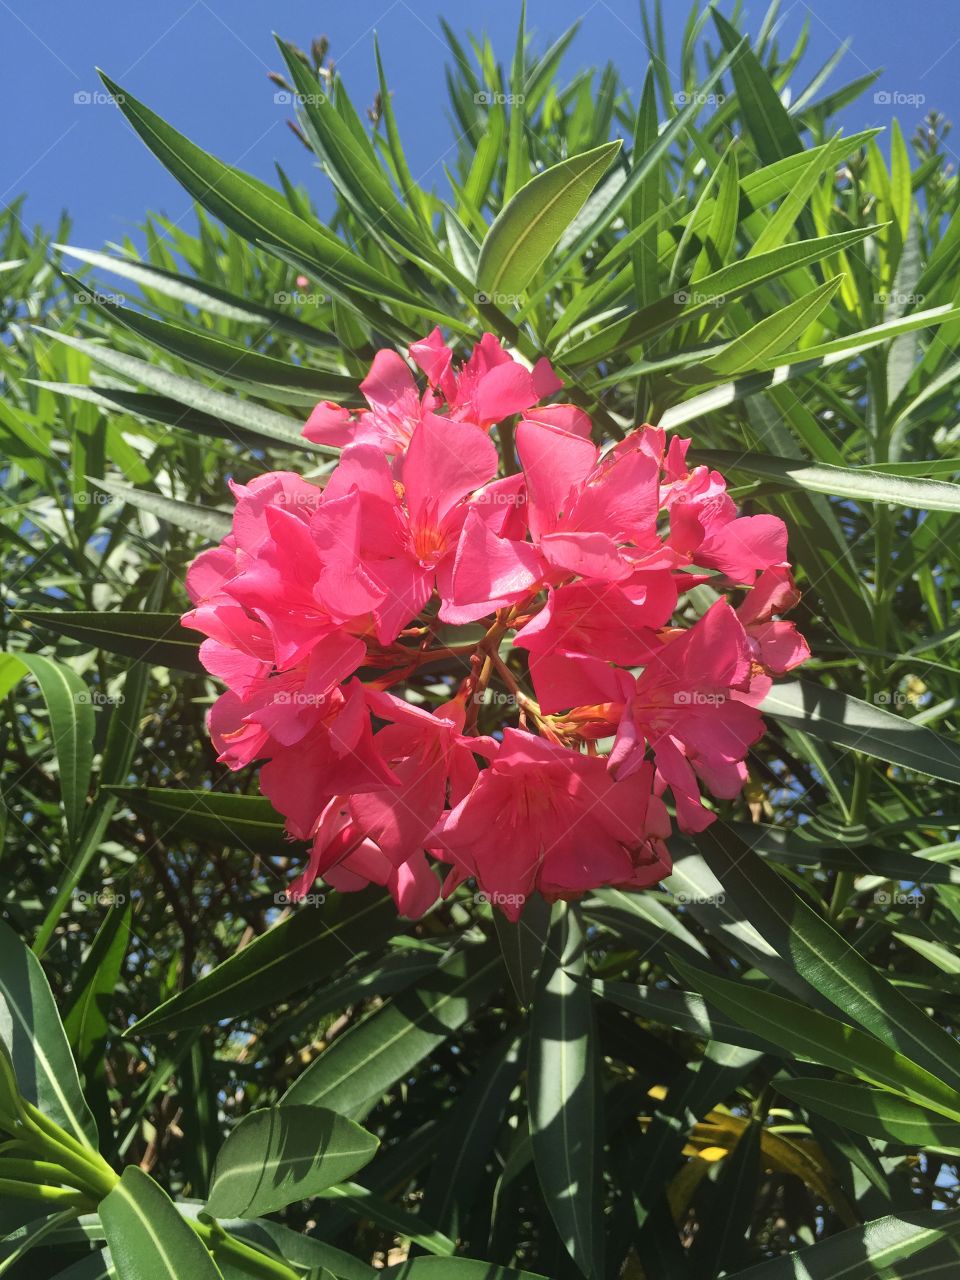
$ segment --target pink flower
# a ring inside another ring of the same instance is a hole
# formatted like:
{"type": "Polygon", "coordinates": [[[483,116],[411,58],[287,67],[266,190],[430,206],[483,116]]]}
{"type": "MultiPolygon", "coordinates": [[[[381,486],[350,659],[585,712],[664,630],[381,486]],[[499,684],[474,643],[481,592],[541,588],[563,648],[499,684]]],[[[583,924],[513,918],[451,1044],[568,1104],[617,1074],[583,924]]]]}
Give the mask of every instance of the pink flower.
{"type": "Polygon", "coordinates": [[[373,610],[381,643],[390,643],[420,612],[437,586],[445,599],[448,595],[456,548],[468,507],[463,500],[495,475],[498,461],[495,445],[483,432],[470,423],[448,421],[428,412],[412,434],[409,447],[393,472],[383,452],[368,445],[354,445],[346,449],[325,490],[330,497],[355,495],[363,578],[371,582],[382,597],[373,610]]]}
{"type": "Polygon", "coordinates": [[[482,892],[511,919],[516,921],[528,896],[536,889],[549,900],[574,897],[604,884],[636,888],[654,883],[669,873],[671,862],[663,840],[669,833],[669,820],[661,801],[651,792],[652,767],[615,781],[601,759],[580,753],[522,731],[507,727],[501,746],[489,768],[483,770],[468,795],[443,815],[432,840],[437,855],[454,865],[450,885],[473,876],[482,892]]]}
{"type": "Polygon", "coordinates": [[[446,403],[449,417],[472,422],[485,428],[530,408],[562,387],[547,360],[542,357],[530,371],[507,352],[493,334],[485,334],[460,369],[455,370],[451,351],[444,342],[438,327],[426,338],[410,345],[410,354],[426,375],[434,396],[438,393],[446,403]]]}
{"type": "MultiPolygon", "coordinates": [[[[459,372],[454,369],[453,356],[437,328],[426,338],[410,345],[410,356],[426,374],[431,387],[421,400],[411,369],[398,353],[386,349],[378,352],[360,388],[370,408],[354,413],[327,400],[316,405],[304,428],[303,435],[313,443],[341,447],[354,443],[371,443],[389,454],[400,454],[408,447],[415,428],[425,415],[446,406],[444,416],[457,421],[468,421],[484,428],[531,407],[563,386],[546,359],[539,360],[532,371],[511,356],[492,334],[485,334],[459,372]]],[[[541,411],[567,430],[589,434],[589,418],[574,406],[562,405],[541,411]]]]}
{"type": "Polygon", "coordinates": [[[373,840],[364,838],[355,824],[345,796],[338,796],[329,801],[321,814],[307,867],[290,887],[287,895],[294,900],[306,897],[320,873],[329,885],[341,892],[355,892],[376,884],[386,887],[393,897],[400,913],[411,918],[418,918],[433,906],[438,896],[440,884],[423,851],[419,850],[398,866],[391,862],[373,840]]]}
{"type": "Polygon", "coordinates": [[[267,761],[260,770],[260,788],[286,820],[288,829],[297,839],[310,839],[321,812],[331,797],[342,792],[360,792],[398,784],[398,779],[382,758],[376,745],[362,685],[356,678],[343,687],[313,693],[309,680],[287,676],[267,681],[257,694],[244,701],[230,691],[222,695],[211,710],[209,728],[221,761],[236,770],[262,758],[267,761]]]}
{"type": "Polygon", "coordinates": [[[353,415],[346,409],[331,402],[320,402],[312,412],[303,430],[305,438],[318,444],[342,447],[352,443],[364,443],[376,446],[391,454],[401,452],[407,445],[422,415],[419,393],[411,371],[400,355],[390,350],[381,350],[376,355],[367,376],[359,386],[370,408],[353,415]]]}
{"type": "Polygon", "coordinates": [[[478,773],[473,750],[496,748],[492,740],[463,737],[465,710],[463,699],[442,705],[432,714],[389,694],[368,689],[367,700],[374,713],[391,722],[374,736],[375,747],[394,773],[397,784],[385,789],[335,797],[320,816],[308,867],[290,892],[301,897],[320,874],[332,886],[348,891],[362,888],[371,882],[388,886],[404,915],[419,916],[435,902],[440,884],[425,860],[424,845],[448,801],[455,803],[472,788],[478,773]]]}
{"type": "Polygon", "coordinates": [[[517,428],[516,441],[525,483],[527,521],[531,542],[515,537],[499,537],[478,513],[466,521],[453,575],[453,600],[459,620],[479,616],[518,601],[544,584],[578,576],[601,583],[626,582],[657,549],[658,465],[641,450],[626,451],[601,460],[593,443],[547,422],[524,418],[517,428]]]}
{"type": "Polygon", "coordinates": [[[788,568],[778,567],[764,570],[736,612],[747,633],[756,661],[770,673],[783,674],[805,661],[810,655],[809,645],[793,623],[773,617],[795,608],[800,596],[788,568]]]}
{"type": "Polygon", "coordinates": [[[682,830],[700,831],[714,819],[700,793],[733,800],[747,777],[746,758],[765,728],[758,709],[775,676],[804,661],[810,651],[794,625],[780,616],[797,604],[783,522],[769,514],[740,515],[719,472],[687,463],[689,441],[645,425],[603,450],[594,444],[588,415],[574,405],[539,403],[562,385],[544,359],[529,370],[487,333],[460,367],[436,330],[409,350],[429,385],[421,395],[410,367],[396,351],[379,351],[361,387],[368,407],[355,414],[334,404],[317,405],[304,431],[309,439],[345,448],[322,486],[283,471],[232,486],[236,502],[230,535],[195,560],[186,578],[192,606],[182,621],[203,634],[201,661],[227,688],[210,711],[209,729],[221,762],[232,770],[258,765],[261,785],[295,840],[310,841],[309,859],[292,892],[302,897],[318,877],[344,893],[375,883],[389,890],[402,913],[416,918],[436,904],[440,883],[432,858],[448,865],[445,893],[469,878],[514,921],[529,893],[570,899],[603,885],[642,888],[669,874],[667,792],[682,830]],[[519,415],[514,441],[520,472],[502,475],[492,426],[519,415]],[[690,626],[693,587],[706,584],[720,598],[690,626]],[[745,586],[735,611],[726,597],[745,586]]]}
{"type": "Polygon", "coordinates": [[[306,661],[312,649],[322,643],[338,668],[345,653],[354,659],[340,679],[362,663],[366,648],[358,636],[365,626],[363,619],[384,595],[365,575],[359,560],[359,505],[354,497],[331,503],[321,489],[286,473],[274,473],[233,489],[239,495],[231,532],[219,548],[200,554],[187,573],[187,589],[197,607],[183,616],[183,624],[205,632],[209,638],[201,647],[201,657],[208,670],[245,696],[273,669],[289,670],[306,661]]]}
{"type": "Polygon", "coordinates": [[[758,712],[744,700],[749,694],[753,671],[751,646],[739,620],[726,601],[718,600],[698,622],[665,645],[652,659],[626,701],[609,763],[612,774],[621,779],[642,766],[646,745],[650,745],[657,768],[658,781],[670,787],[676,806],[678,823],[684,830],[702,831],[714,818],[701,804],[698,777],[716,797],[731,798],[739,793],[747,777],[743,762],[748,750],[763,734],[763,723],[758,712]]]}

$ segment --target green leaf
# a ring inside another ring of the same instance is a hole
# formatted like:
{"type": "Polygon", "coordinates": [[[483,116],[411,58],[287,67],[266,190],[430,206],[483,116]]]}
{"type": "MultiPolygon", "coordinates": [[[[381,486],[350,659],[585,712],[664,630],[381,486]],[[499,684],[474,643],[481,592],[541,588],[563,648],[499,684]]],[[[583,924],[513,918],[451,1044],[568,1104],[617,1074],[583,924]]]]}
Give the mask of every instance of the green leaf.
{"type": "Polygon", "coordinates": [[[508,203],[529,179],[529,156],[526,136],[525,71],[526,35],[526,0],[521,0],[519,21],[510,76],[511,101],[510,105],[506,168],[504,178],[504,202],[508,203]]]}
{"type": "Polygon", "coordinates": [[[235,322],[259,325],[270,331],[280,331],[297,340],[325,347],[334,346],[334,340],[328,332],[301,322],[278,311],[262,306],[253,299],[236,295],[197,275],[186,275],[162,269],[151,263],[64,244],[53,244],[53,249],[105,270],[208,315],[215,315],[235,322]]]}
{"type": "MultiPolygon", "coordinates": [[[[631,252],[631,261],[635,291],[638,305],[643,306],[656,299],[658,291],[657,226],[652,220],[659,202],[659,168],[652,167],[649,173],[638,185],[630,201],[630,215],[631,229],[649,224],[648,229],[638,236],[631,252]]],[[[658,123],[654,72],[651,64],[647,70],[634,129],[633,156],[642,156],[655,146],[658,134],[658,123]]],[[[725,174],[733,173],[734,190],[736,194],[736,163],[726,167],[725,174]]],[[[728,190],[725,181],[722,189],[728,190]]]]}
{"type": "Polygon", "coordinates": [[[525,1060],[523,1036],[509,1030],[499,1043],[477,1062],[476,1069],[456,1102],[453,1115],[444,1130],[444,1137],[424,1192],[423,1207],[424,1216],[453,1238],[461,1235],[461,1226],[474,1206],[478,1189],[483,1182],[485,1166],[496,1145],[507,1117],[509,1101],[525,1060]]]}
{"type": "Polygon", "coordinates": [[[289,855],[291,845],[285,834],[283,819],[265,796],[241,795],[210,790],[191,790],[174,787],[148,788],[122,785],[110,787],[110,791],[136,812],[158,819],[166,840],[175,835],[270,856],[289,855]]]}
{"type": "MultiPolygon", "coordinates": [[[[864,239],[876,228],[860,228],[819,238],[798,241],[757,256],[736,261],[697,281],[697,288],[688,292],[682,288],[606,327],[563,353],[565,360],[579,365],[593,363],[661,331],[711,311],[719,311],[731,301],[762,284],[797,268],[823,259],[864,239]]],[[[811,357],[819,353],[814,348],[811,357]]]]}
{"type": "Polygon", "coordinates": [[[733,1149],[723,1161],[705,1204],[698,1209],[698,1233],[690,1251],[694,1280],[712,1280],[721,1270],[727,1274],[747,1252],[747,1241],[753,1220],[761,1170],[761,1142],[764,1125],[754,1117],[741,1132],[733,1149]]]}
{"type": "Polygon", "coordinates": [[[865,468],[840,467],[827,464],[809,464],[799,460],[778,458],[772,455],[728,450],[694,450],[690,454],[697,460],[724,470],[738,471],[781,482],[790,487],[862,501],[890,503],[920,510],[960,511],[960,485],[937,480],[908,478],[865,468]]]}
{"type": "Polygon", "coordinates": [[[766,1040],[771,1051],[827,1066],[858,1076],[866,1082],[896,1091],[914,1102],[928,1105],[943,1115],[960,1122],[960,1095],[934,1075],[872,1036],[824,1012],[779,995],[712,975],[676,958],[673,963],[685,981],[698,988],[707,1002],[766,1040]]]}
{"type": "MultiPolygon", "coordinates": [[[[728,905],[756,927],[765,941],[812,989],[891,1048],[909,1058],[952,1091],[960,1095],[960,1043],[906,997],[844,939],[722,822],[717,821],[696,839],[723,886],[728,905]]],[[[767,968],[765,955],[758,951],[755,962],[762,968],[767,968]]],[[[770,974],[780,981],[773,968],[770,974]]]]}
{"type": "Polygon", "coordinates": [[[135,488],[109,478],[99,478],[89,477],[89,482],[126,503],[149,512],[158,518],[190,532],[197,533],[212,541],[220,541],[231,531],[233,517],[229,513],[170,498],[163,495],[135,488]]]}
{"type": "Polygon", "coordinates": [[[135,1165],[125,1167],[119,1183],[99,1205],[99,1214],[119,1280],[223,1280],[221,1272],[202,1242],[180,1215],[166,1193],[135,1165]]]}
{"type": "Polygon", "coordinates": [[[0,1039],[8,1050],[22,1095],[49,1118],[56,1120],[74,1139],[96,1150],[98,1134],[93,1117],[83,1097],[76,1066],[48,983],[37,958],[5,923],[0,922],[0,1039]]]}
{"type": "MultiPolygon", "coordinates": [[[[835,1235],[805,1249],[735,1273],[729,1280],[875,1280],[881,1276],[896,1276],[898,1272],[888,1270],[898,1263],[911,1258],[938,1242],[955,1237],[960,1231],[960,1211],[921,1211],[916,1213],[893,1214],[835,1235]]],[[[925,1274],[910,1268],[909,1275],[919,1277],[925,1274]]]]}
{"type": "Polygon", "coordinates": [[[529,1121],[535,1166],[543,1194],[563,1244],[588,1280],[598,1280],[603,1274],[603,1223],[597,1196],[600,1184],[595,1047],[590,993],[582,983],[586,965],[584,934],[574,908],[559,904],[535,995],[531,1017],[528,1086],[529,1121]]]}
{"type": "Polygon", "coordinates": [[[538,893],[528,898],[517,921],[512,923],[497,907],[492,910],[493,921],[510,981],[522,1008],[528,1008],[532,1002],[533,993],[550,928],[550,906],[538,893]]]}
{"type": "MultiPolygon", "coordinates": [[[[321,1241],[314,1236],[304,1235],[269,1219],[221,1219],[219,1225],[232,1236],[246,1244],[309,1273],[310,1280],[323,1280],[328,1274],[337,1276],[337,1280],[379,1280],[383,1273],[351,1255],[321,1241]]],[[[195,1220],[206,1212],[201,1205],[182,1203],[178,1207],[185,1218],[195,1220]]],[[[228,1279],[233,1280],[233,1272],[228,1279]]]]}
{"type": "Polygon", "coordinates": [[[772,82],[771,77],[749,45],[743,47],[739,31],[714,8],[712,15],[723,44],[728,51],[738,50],[732,64],[732,73],[740,113],[756,144],[758,154],[764,164],[769,164],[787,155],[801,150],[796,124],[792,121],[772,82]]]}
{"type": "Polygon", "coordinates": [[[137,133],[163,164],[198,202],[247,240],[271,250],[275,245],[296,257],[332,287],[357,290],[372,297],[417,305],[416,297],[385,274],[377,271],[360,255],[318,222],[309,222],[295,215],[278,193],[248,174],[226,165],[196,146],[133,96],[101,73],[104,83],[137,133]]]}
{"type": "Polygon", "coordinates": [[[199,641],[193,633],[182,626],[179,614],[150,612],[109,612],[35,609],[21,611],[14,615],[25,622],[80,641],[91,647],[126,656],[155,665],[193,672],[202,671],[198,656],[199,641]]]}
{"type": "Polygon", "coordinates": [[[91,694],[83,680],[65,665],[38,654],[19,652],[12,656],[36,681],[47,708],[59,775],[60,789],[68,839],[72,847],[76,845],[84,818],[92,768],[95,715],[91,694]]]}
{"type": "Polygon", "coordinates": [[[478,1260],[463,1258],[419,1257],[388,1268],[378,1273],[386,1280],[546,1280],[538,1274],[517,1270],[478,1260]]]}
{"type": "Polygon", "coordinates": [[[894,935],[898,940],[914,950],[945,973],[960,974],[960,957],[955,950],[943,944],[895,930],[894,935]]]}
{"type": "Polygon", "coordinates": [[[360,894],[330,894],[322,907],[301,906],[290,916],[136,1023],[133,1030],[138,1033],[172,1032],[234,1018],[273,1004],[314,981],[343,962],[345,952],[352,955],[379,947],[397,928],[396,908],[391,898],[379,889],[360,894]]]}
{"type": "MultiPolygon", "coordinates": [[[[72,1222],[77,1217],[77,1210],[67,1209],[60,1213],[30,1222],[16,1234],[13,1240],[0,1245],[0,1276],[9,1274],[25,1256],[35,1248],[51,1242],[51,1238],[63,1227],[72,1222]]],[[[17,1274],[22,1275],[24,1270],[18,1269],[17,1274]]]]}
{"type": "MultiPolygon", "coordinates": [[[[243,430],[293,446],[306,452],[325,453],[331,452],[312,445],[302,437],[302,423],[296,419],[235,395],[228,394],[135,357],[67,334],[35,326],[36,330],[64,345],[78,351],[115,372],[157,393],[166,400],[172,400],[208,416],[239,427],[243,430]]],[[[100,394],[108,397],[112,392],[104,389],[100,394]]],[[[184,423],[189,419],[185,412],[184,423]]]]}
{"type": "Polygon", "coordinates": [[[765,318],[746,332],[729,343],[723,351],[706,362],[710,370],[723,376],[733,376],[755,367],[757,363],[785,349],[803,333],[829,303],[841,284],[843,276],[836,276],[790,303],[784,308],[765,318]]]}
{"type": "MultiPolygon", "coordinates": [[[[567,275],[571,267],[585,252],[593,250],[602,235],[614,221],[623,206],[648,178],[659,171],[667,154],[685,130],[692,127],[701,110],[704,97],[729,69],[735,53],[729,53],[714,64],[682,110],[672,117],[659,132],[653,145],[640,156],[631,156],[632,165],[624,181],[610,190],[609,197],[600,201],[600,206],[582,228],[578,226],[571,242],[564,245],[565,252],[534,296],[538,297],[559,279],[567,275]]],[[[652,64],[655,74],[661,64],[655,58],[652,64]]],[[[599,194],[603,196],[612,185],[608,182],[599,194]]]]}
{"type": "Polygon", "coordinates": [[[377,1100],[478,1011],[496,986],[503,969],[499,954],[487,946],[468,945],[448,961],[435,977],[403,993],[371,1013],[328,1046],[324,1053],[298,1078],[284,1096],[284,1103],[320,1104],[345,1114],[356,1114],[377,1100]]]}
{"type": "Polygon", "coordinates": [[[273,1212],[294,1202],[312,1197],[328,1187],[346,1179],[373,1159],[379,1140],[353,1122],[319,1107],[284,1105],[257,1110],[243,1117],[227,1138],[216,1159],[206,1210],[217,1217],[259,1215],[273,1212]]]}
{"type": "Polygon", "coordinates": [[[920,1106],[893,1096],[881,1090],[838,1081],[811,1079],[807,1080],[778,1080],[777,1089],[796,1103],[846,1128],[880,1139],[916,1147],[960,1150],[960,1123],[952,1123],[920,1106]]]}
{"type": "MultiPolygon", "coordinates": [[[[715,1014],[700,994],[690,991],[681,992],[623,982],[592,980],[589,984],[592,991],[597,997],[611,1002],[644,1019],[688,1033],[707,1041],[711,1040],[756,1050],[766,1053],[772,1051],[767,1037],[755,1035],[745,1030],[739,1022],[715,1014]]],[[[702,971],[696,970],[698,983],[702,971]]]]}
{"type": "Polygon", "coordinates": [[[369,1221],[393,1235],[412,1241],[433,1254],[449,1256],[457,1250],[454,1241],[424,1221],[421,1215],[408,1210],[354,1182],[347,1182],[329,1188],[323,1192],[324,1197],[338,1200],[350,1216],[369,1221]]]}
{"type": "Polygon", "coordinates": [[[537,175],[518,191],[498,215],[483,241],[477,271],[477,287],[495,302],[503,295],[515,297],[521,293],[558,242],[563,232],[579,211],[621,147],[618,140],[572,157],[537,175]]]}
{"type": "MultiPolygon", "coordinates": [[[[357,400],[356,381],[348,376],[285,361],[227,341],[209,332],[158,319],[104,299],[95,302],[96,308],[104,315],[136,336],[142,343],[153,344],[178,358],[210,370],[224,378],[282,388],[300,389],[311,392],[316,398],[348,402],[357,400]]],[[[79,287],[83,283],[67,275],[67,281],[79,287]]]]}
{"type": "Polygon", "coordinates": [[[820,740],[954,783],[960,783],[960,750],[948,739],[927,728],[913,724],[908,719],[835,690],[798,680],[776,682],[761,705],[761,710],[784,724],[801,730],[820,740]]]}
{"type": "Polygon", "coordinates": [[[108,912],[72,985],[70,1010],[64,1017],[64,1030],[83,1068],[103,1066],[102,1044],[106,1037],[109,1025],[105,1005],[112,999],[119,979],[130,938],[132,902],[116,901],[108,912]],[[92,1054],[97,1054],[97,1061],[90,1062],[92,1054]]]}
{"type": "MultiPolygon", "coordinates": [[[[96,405],[111,414],[127,415],[170,426],[194,435],[205,435],[259,448],[273,439],[268,435],[235,427],[224,419],[188,407],[168,397],[114,387],[93,387],[81,384],[62,383],[25,379],[28,383],[68,399],[96,405]]],[[[235,403],[242,405],[247,402],[237,400],[235,403]]]]}
{"type": "Polygon", "coordinates": [[[407,256],[439,264],[440,257],[425,228],[397,196],[363,128],[351,126],[356,119],[341,80],[334,80],[335,95],[330,94],[314,72],[305,65],[288,43],[278,38],[277,42],[298,98],[300,121],[312,147],[337,190],[370,236],[386,246],[393,242],[407,256]]]}

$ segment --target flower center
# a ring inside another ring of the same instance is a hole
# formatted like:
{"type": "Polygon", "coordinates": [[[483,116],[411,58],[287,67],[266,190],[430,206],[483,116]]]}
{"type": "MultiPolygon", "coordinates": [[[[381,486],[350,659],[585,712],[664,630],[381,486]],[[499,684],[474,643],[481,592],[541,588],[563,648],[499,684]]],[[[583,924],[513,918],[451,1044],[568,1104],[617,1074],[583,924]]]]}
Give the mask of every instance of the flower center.
{"type": "Polygon", "coordinates": [[[434,525],[422,525],[411,530],[411,551],[424,568],[433,568],[443,556],[447,546],[447,539],[444,531],[434,525]]]}

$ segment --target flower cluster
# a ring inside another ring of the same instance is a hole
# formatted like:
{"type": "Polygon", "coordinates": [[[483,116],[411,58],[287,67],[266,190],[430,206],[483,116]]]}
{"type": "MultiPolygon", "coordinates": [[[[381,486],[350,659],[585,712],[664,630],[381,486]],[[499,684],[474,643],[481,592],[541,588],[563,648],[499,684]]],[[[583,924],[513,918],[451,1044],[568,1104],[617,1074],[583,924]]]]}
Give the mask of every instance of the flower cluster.
{"type": "Polygon", "coordinates": [[[395,351],[380,351],[360,388],[369,407],[355,414],[333,403],[318,404],[303,430],[307,440],[343,448],[337,465],[322,484],[277,471],[233,487],[236,503],[231,534],[192,563],[186,583],[194,606],[183,621],[206,636],[200,651],[205,668],[228,687],[212,708],[208,726],[222,762],[234,770],[260,761],[260,784],[294,838],[311,842],[310,862],[291,892],[303,895],[318,876],[344,892],[374,883],[388,887],[403,914],[418,916],[467,878],[514,920],[530,892],[571,899],[600,886],[645,887],[670,873],[668,796],[680,830],[700,831],[714,819],[700,793],[732,799],[747,780],[745,757],[764,729],[758,709],[775,675],[803,662],[809,650],[792,623],[780,619],[798,600],[788,564],[785,525],[772,515],[739,516],[721,474],[687,462],[688,442],[645,425],[603,450],[592,442],[590,418],[573,404],[541,404],[563,385],[545,359],[529,370],[488,333],[459,368],[438,330],[409,349],[427,384],[422,394],[407,362],[395,351]],[[507,475],[489,429],[516,419],[515,435],[504,435],[507,475]],[[688,593],[697,585],[715,598],[698,617],[688,593]]]}

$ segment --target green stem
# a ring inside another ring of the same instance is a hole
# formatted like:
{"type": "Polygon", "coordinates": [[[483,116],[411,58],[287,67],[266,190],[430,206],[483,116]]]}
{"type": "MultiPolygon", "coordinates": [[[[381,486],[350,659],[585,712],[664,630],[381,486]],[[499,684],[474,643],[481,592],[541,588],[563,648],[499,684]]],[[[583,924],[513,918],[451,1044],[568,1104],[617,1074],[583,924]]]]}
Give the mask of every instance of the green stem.
{"type": "Polygon", "coordinates": [[[96,1200],[76,1190],[53,1187],[27,1182],[20,1182],[13,1179],[0,1178],[0,1195],[40,1202],[51,1206],[76,1207],[89,1212],[95,1208],[96,1200]]]}
{"type": "Polygon", "coordinates": [[[207,1247],[216,1262],[220,1257],[248,1274],[273,1280],[303,1280],[302,1274],[282,1261],[238,1240],[227,1233],[217,1222],[207,1223],[189,1219],[189,1224],[207,1247]]]}
{"type": "Polygon", "coordinates": [[[118,1176],[102,1157],[93,1148],[86,1148],[46,1117],[30,1103],[25,1103],[25,1124],[43,1155],[51,1157],[54,1163],[60,1164],[74,1176],[97,1199],[101,1199],[111,1192],[118,1181],[118,1176]]]}
{"type": "MultiPolygon", "coordinates": [[[[45,1160],[0,1158],[0,1177],[54,1186],[64,1183],[73,1187],[73,1174],[61,1164],[45,1160]]],[[[74,1188],[82,1190],[87,1188],[74,1188]]]]}

